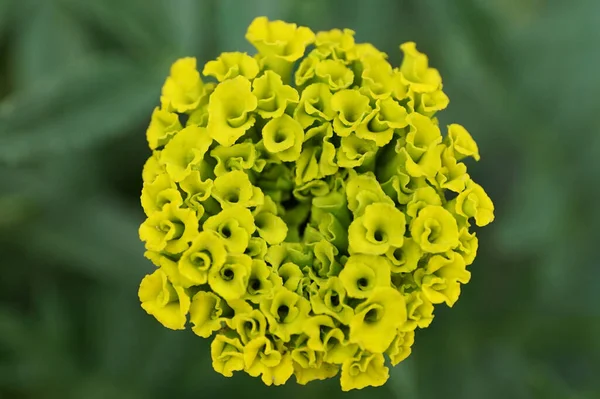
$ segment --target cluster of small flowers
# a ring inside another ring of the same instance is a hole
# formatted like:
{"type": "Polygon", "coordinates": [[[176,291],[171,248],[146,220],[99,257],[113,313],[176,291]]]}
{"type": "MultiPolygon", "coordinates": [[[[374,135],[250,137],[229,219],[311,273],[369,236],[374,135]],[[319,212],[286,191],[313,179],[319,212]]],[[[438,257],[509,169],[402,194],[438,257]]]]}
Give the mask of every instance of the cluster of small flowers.
{"type": "Polygon", "coordinates": [[[400,46],[405,56],[399,69],[391,67],[385,54],[368,44],[356,44],[351,29],[313,33],[310,29],[261,17],[252,22],[246,36],[259,52],[254,56],[238,52],[224,53],[204,66],[202,74],[217,81],[203,82],[192,57],[175,62],[162,90],[161,105],[154,112],[146,135],[153,153],[144,167],[141,201],[147,218],[138,231],[147,248],[146,256],[159,267],[143,279],[138,293],[144,309],[169,329],[185,329],[188,319],[195,334],[207,338],[215,334],[211,349],[214,370],[226,376],[242,370],[268,384],[283,384],[294,374],[299,384],[335,376],[341,370],[342,390],[384,385],[389,375],[384,354],[394,366],[410,355],[415,329],[430,325],[435,304],[453,305],[471,274],[466,268],[474,261],[478,243],[470,221],[481,227],[493,221],[493,204],[483,189],[468,176],[463,158],[479,158],[477,145],[463,126],[452,124],[443,138],[434,114],[448,105],[439,74],[411,42],[400,46]]]}

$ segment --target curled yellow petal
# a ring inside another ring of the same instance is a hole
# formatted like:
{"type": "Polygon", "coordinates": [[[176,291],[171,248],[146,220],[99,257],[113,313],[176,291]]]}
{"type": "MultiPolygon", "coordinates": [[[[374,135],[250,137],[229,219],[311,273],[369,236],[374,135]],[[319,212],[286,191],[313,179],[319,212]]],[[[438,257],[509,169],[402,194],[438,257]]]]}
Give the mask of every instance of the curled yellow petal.
{"type": "Polygon", "coordinates": [[[149,314],[153,316],[162,324],[167,328],[176,330],[180,329],[184,329],[190,305],[190,298],[182,287],[173,286],[163,271],[159,269],[152,274],[145,276],[141,283],[138,294],[143,309],[149,314]]]}
{"type": "Polygon", "coordinates": [[[288,115],[285,114],[280,117],[271,120],[264,126],[262,131],[263,143],[266,149],[277,158],[285,162],[290,162],[295,161],[299,158],[302,148],[302,144],[304,140],[304,133],[301,124],[288,115]]]}
{"type": "Polygon", "coordinates": [[[400,70],[406,83],[410,85],[411,89],[420,93],[430,93],[438,89],[441,85],[441,77],[438,71],[434,68],[429,67],[428,63],[428,59],[426,55],[418,51],[414,42],[408,42],[401,45],[400,48],[404,54],[404,57],[401,65],[400,70]]]}
{"type": "Polygon", "coordinates": [[[207,230],[197,234],[189,248],[183,254],[178,263],[179,271],[186,279],[196,285],[206,284],[208,280],[208,271],[212,268],[220,268],[225,262],[227,255],[224,240],[213,231],[207,230]]]}
{"type": "Polygon", "coordinates": [[[198,232],[198,221],[195,213],[192,209],[179,208],[176,203],[171,203],[164,206],[161,211],[155,212],[140,226],[139,233],[140,237],[146,244],[146,249],[157,252],[166,251],[175,254],[181,253],[187,249],[189,244],[198,232]]]}
{"type": "Polygon", "coordinates": [[[494,205],[490,198],[481,186],[471,180],[467,184],[465,190],[459,194],[455,201],[455,209],[456,213],[467,218],[473,217],[477,226],[484,226],[490,223],[494,220],[494,205]]]}
{"type": "Polygon", "coordinates": [[[210,337],[212,333],[221,329],[226,319],[223,317],[223,307],[224,305],[221,298],[215,294],[211,292],[200,291],[193,296],[190,311],[190,321],[192,324],[192,331],[201,337],[206,338],[210,337]]]}
{"type": "Polygon", "coordinates": [[[212,141],[205,128],[194,126],[189,126],[177,133],[165,147],[161,153],[160,160],[165,165],[168,173],[175,182],[179,182],[185,179],[192,171],[193,167],[200,164],[212,141]]]}
{"type": "Polygon", "coordinates": [[[306,47],[314,41],[315,37],[314,33],[308,28],[285,22],[278,20],[270,21],[265,17],[257,17],[250,25],[247,31],[246,38],[262,55],[269,56],[273,56],[291,62],[295,61],[301,58],[304,54],[306,47]]]}
{"type": "Polygon", "coordinates": [[[350,324],[350,341],[358,344],[361,348],[374,353],[383,353],[389,346],[393,340],[396,334],[396,330],[406,322],[407,318],[406,305],[403,295],[396,290],[390,287],[378,287],[373,292],[365,301],[356,307],[355,314],[350,324]]]}
{"type": "Polygon", "coordinates": [[[246,292],[252,268],[252,258],[244,254],[239,255],[229,254],[223,264],[219,265],[213,265],[210,269],[208,275],[208,282],[212,290],[226,300],[241,298],[246,292]]]}
{"type": "Polygon", "coordinates": [[[146,135],[150,148],[154,150],[166,144],[182,127],[177,114],[160,108],[156,107],[152,114],[150,124],[147,130],[146,135]]]}
{"type": "Polygon", "coordinates": [[[245,53],[237,52],[224,52],[216,60],[207,62],[203,70],[203,74],[207,76],[214,76],[219,82],[239,76],[242,76],[248,79],[253,79],[259,74],[259,66],[255,59],[245,53]]]}
{"type": "Polygon", "coordinates": [[[350,358],[343,363],[341,370],[341,387],[343,391],[348,391],[354,389],[362,389],[369,386],[383,386],[389,377],[389,370],[385,365],[384,355],[376,353],[362,352],[360,356],[356,358],[350,358]]]}
{"type": "Polygon", "coordinates": [[[195,109],[198,105],[201,99],[203,92],[204,86],[199,73],[196,68],[197,63],[195,58],[189,57],[177,60],[172,66],[170,75],[167,79],[162,89],[161,102],[171,107],[178,112],[186,112],[195,109]]]}
{"type": "Polygon", "coordinates": [[[428,205],[421,209],[415,219],[411,222],[410,227],[411,236],[423,251],[435,253],[445,252],[458,246],[459,242],[458,237],[458,228],[456,220],[449,211],[440,206],[428,205]]]}
{"type": "Polygon", "coordinates": [[[257,98],[252,94],[250,81],[241,75],[236,77],[222,82],[216,87],[209,100],[208,111],[209,115],[207,128],[209,136],[221,145],[227,147],[232,146],[240,138],[245,134],[248,129],[254,125],[255,121],[255,116],[251,113],[257,108],[257,98]]]}
{"type": "Polygon", "coordinates": [[[212,365],[214,370],[227,377],[232,377],[234,371],[238,371],[243,370],[244,366],[243,350],[243,346],[238,338],[230,338],[223,334],[218,334],[211,344],[211,349],[212,365]]]}

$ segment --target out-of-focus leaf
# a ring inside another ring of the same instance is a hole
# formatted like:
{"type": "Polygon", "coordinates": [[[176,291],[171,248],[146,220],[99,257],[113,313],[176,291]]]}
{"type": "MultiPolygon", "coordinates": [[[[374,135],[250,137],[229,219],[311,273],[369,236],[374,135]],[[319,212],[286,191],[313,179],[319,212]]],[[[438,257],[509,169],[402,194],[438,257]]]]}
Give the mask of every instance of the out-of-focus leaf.
{"type": "Polygon", "coordinates": [[[159,59],[169,54],[170,48],[174,44],[169,40],[173,37],[167,33],[171,26],[164,16],[161,0],[109,0],[85,2],[77,0],[61,0],[73,14],[92,29],[92,37],[96,38],[99,32],[109,37],[119,50],[125,50],[129,55],[139,59],[159,59]]]}
{"type": "Polygon", "coordinates": [[[39,84],[27,90],[16,93],[0,103],[0,162],[16,163],[33,159],[50,154],[61,154],[92,145],[125,132],[148,116],[156,101],[162,80],[153,74],[141,73],[135,65],[125,63],[116,59],[95,57],[79,63],[59,77],[39,84]]]}
{"type": "MultiPolygon", "coordinates": [[[[171,52],[174,57],[193,56],[205,56],[206,52],[214,51],[214,39],[213,30],[217,22],[214,19],[212,13],[214,5],[212,1],[180,0],[175,0],[167,2],[159,3],[164,9],[166,32],[169,36],[169,40],[173,45],[171,52]]],[[[198,63],[200,65],[206,61],[200,59],[198,63]]]]}
{"type": "Polygon", "coordinates": [[[250,0],[242,2],[234,0],[220,0],[217,2],[218,32],[218,47],[224,51],[252,51],[252,46],[246,41],[245,36],[247,28],[253,19],[258,16],[266,16],[271,20],[282,19],[287,20],[290,16],[293,22],[294,16],[290,14],[290,8],[291,4],[290,0],[250,0]]]}
{"type": "Polygon", "coordinates": [[[2,306],[0,309],[0,350],[5,352],[6,350],[17,351],[21,350],[27,343],[27,327],[24,321],[24,315],[21,314],[8,306],[2,306]]]}
{"type": "Polygon", "coordinates": [[[419,395],[417,384],[418,377],[414,363],[414,358],[409,357],[398,365],[390,369],[390,379],[388,383],[398,399],[407,398],[418,399],[422,396],[419,395]]]}
{"type": "MultiPolygon", "coordinates": [[[[518,61],[518,86],[523,100],[528,101],[540,115],[544,117],[549,126],[572,130],[573,124],[585,120],[597,111],[596,99],[600,93],[600,81],[594,78],[600,65],[600,52],[591,50],[598,47],[600,40],[600,15],[597,2],[593,0],[582,0],[573,3],[555,2],[540,8],[536,16],[518,29],[513,29],[510,38],[515,57],[518,61]]],[[[559,145],[560,136],[556,135],[551,138],[559,145]]]]}
{"type": "Polygon", "coordinates": [[[17,242],[23,244],[23,249],[27,249],[28,243],[36,243],[35,252],[28,254],[34,259],[38,259],[42,265],[59,265],[82,275],[112,284],[129,284],[133,281],[138,281],[146,273],[151,271],[153,267],[143,256],[143,246],[138,238],[137,231],[140,221],[132,211],[123,205],[108,198],[96,198],[71,206],[60,207],[53,212],[45,214],[37,223],[19,234],[17,242]],[[74,241],[78,245],[71,245],[74,241]]]}
{"type": "Polygon", "coordinates": [[[563,216],[569,206],[567,193],[556,188],[561,176],[557,174],[531,174],[520,176],[522,183],[516,185],[509,206],[512,212],[504,218],[499,220],[495,232],[498,241],[505,251],[520,252],[537,251],[543,248],[549,248],[552,244],[553,240],[560,239],[557,235],[564,221],[563,216]],[[520,226],[517,230],[515,226],[520,226]]]}
{"type": "Polygon", "coordinates": [[[40,2],[28,0],[22,0],[26,3],[21,6],[28,10],[28,18],[20,18],[11,62],[15,80],[14,85],[16,90],[34,88],[39,84],[50,78],[62,74],[71,65],[84,56],[88,50],[88,44],[80,26],[60,7],[60,3],[54,0],[40,2]]]}
{"type": "Polygon", "coordinates": [[[18,2],[11,0],[0,0],[0,38],[4,37],[4,33],[10,29],[14,21],[14,16],[18,9],[17,10],[18,2]]]}

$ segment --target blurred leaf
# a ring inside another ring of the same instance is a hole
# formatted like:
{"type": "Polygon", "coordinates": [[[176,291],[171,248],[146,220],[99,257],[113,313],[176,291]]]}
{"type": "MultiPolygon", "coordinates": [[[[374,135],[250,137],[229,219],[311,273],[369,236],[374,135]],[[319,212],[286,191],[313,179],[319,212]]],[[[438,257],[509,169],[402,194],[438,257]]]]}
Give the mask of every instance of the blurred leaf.
{"type": "Polygon", "coordinates": [[[24,322],[24,317],[13,309],[7,306],[0,307],[0,350],[7,351],[7,350],[14,351],[20,351],[27,343],[27,327],[24,322]]]}
{"type": "Polygon", "coordinates": [[[14,17],[16,13],[18,3],[13,0],[0,0],[0,39],[3,37],[6,31],[10,30],[11,25],[14,21],[14,17]]]}
{"type": "Polygon", "coordinates": [[[22,89],[34,88],[39,84],[50,78],[61,74],[87,53],[88,44],[80,27],[60,7],[60,3],[56,0],[51,0],[40,2],[29,0],[22,0],[26,4],[20,5],[28,10],[28,18],[21,18],[18,29],[19,33],[14,44],[14,54],[11,60],[15,80],[14,85],[17,90],[22,89]]]}
{"type": "Polygon", "coordinates": [[[168,32],[172,25],[166,23],[161,0],[107,0],[87,2],[82,2],[78,0],[61,0],[80,20],[91,28],[91,36],[97,40],[106,36],[115,44],[113,50],[125,50],[126,54],[140,60],[160,59],[169,54],[169,49],[173,46],[172,37],[168,32]]]}
{"type": "Polygon", "coordinates": [[[76,207],[69,207],[47,214],[25,232],[18,234],[25,234],[27,240],[22,242],[36,242],[36,252],[29,255],[39,260],[41,265],[55,265],[110,284],[129,284],[134,281],[139,281],[143,275],[151,271],[154,266],[143,257],[143,244],[138,240],[137,230],[141,221],[130,210],[114,200],[98,198],[79,203],[76,207]]]}
{"type": "Polygon", "coordinates": [[[404,398],[419,399],[420,397],[417,386],[418,377],[416,371],[414,363],[415,359],[411,356],[398,365],[390,368],[390,379],[388,383],[395,394],[397,398],[404,398]]]}
{"type": "MultiPolygon", "coordinates": [[[[179,0],[160,3],[164,9],[166,26],[165,33],[170,37],[169,41],[174,44],[171,52],[174,57],[192,56],[201,57],[215,50],[213,30],[216,23],[213,17],[213,1],[179,0]]],[[[199,66],[207,60],[199,59],[199,66]]]]}
{"type": "Polygon", "coordinates": [[[27,90],[16,93],[0,103],[0,162],[16,163],[33,159],[50,154],[59,154],[86,147],[123,133],[148,117],[157,100],[161,82],[154,74],[140,73],[136,66],[106,57],[85,59],[59,77],[39,84],[27,90]]]}

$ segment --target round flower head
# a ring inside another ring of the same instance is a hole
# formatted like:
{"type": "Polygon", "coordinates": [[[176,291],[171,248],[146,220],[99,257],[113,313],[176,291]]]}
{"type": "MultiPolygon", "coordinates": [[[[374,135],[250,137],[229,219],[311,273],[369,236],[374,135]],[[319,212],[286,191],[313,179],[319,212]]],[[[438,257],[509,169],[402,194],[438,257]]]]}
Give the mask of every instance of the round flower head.
{"type": "Polygon", "coordinates": [[[462,285],[469,283],[479,244],[474,228],[485,226],[494,220],[494,204],[482,187],[468,174],[465,158],[480,159],[480,150],[470,133],[458,123],[441,130],[436,114],[449,105],[440,74],[412,41],[399,46],[404,57],[399,66],[390,65],[387,55],[368,43],[356,43],[353,30],[339,29],[314,33],[308,28],[260,17],[252,21],[245,36],[258,52],[250,54],[230,49],[199,68],[194,57],[175,61],[163,88],[159,105],[152,113],[146,136],[152,154],[142,170],[141,204],[146,217],[138,232],[146,248],[145,256],[159,267],[141,281],[139,293],[142,308],[168,329],[190,329],[199,337],[211,339],[210,354],[214,371],[230,378],[241,372],[260,379],[267,385],[283,385],[293,377],[299,385],[338,376],[343,391],[384,385],[391,373],[386,364],[397,365],[409,356],[418,330],[432,326],[436,305],[453,306],[459,298],[462,285]]]}

